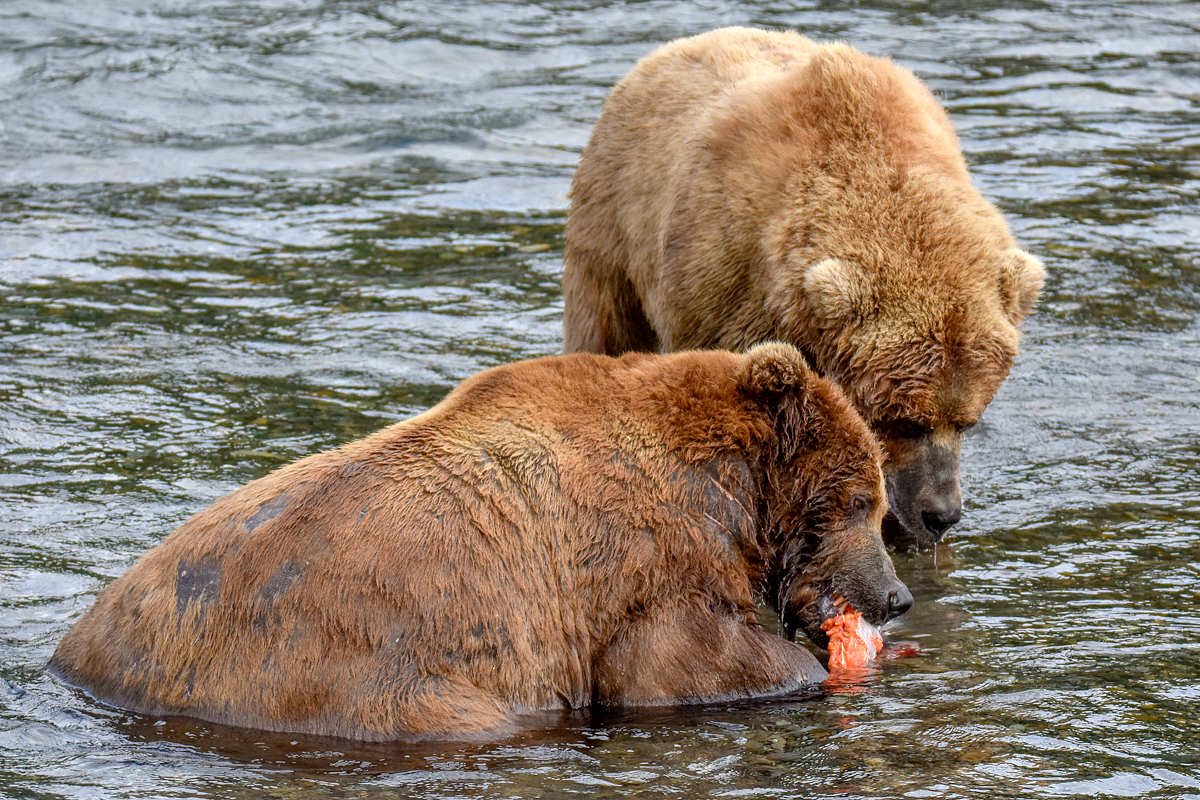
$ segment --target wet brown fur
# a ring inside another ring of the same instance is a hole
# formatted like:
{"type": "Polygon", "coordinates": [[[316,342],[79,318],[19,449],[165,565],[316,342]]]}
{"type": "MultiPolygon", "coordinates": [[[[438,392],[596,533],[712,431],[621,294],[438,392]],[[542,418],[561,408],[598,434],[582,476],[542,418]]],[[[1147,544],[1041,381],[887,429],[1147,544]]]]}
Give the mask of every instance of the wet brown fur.
{"type": "Polygon", "coordinates": [[[107,703],[153,715],[184,715],[237,726],[375,740],[501,735],[534,710],[686,702],[785,692],[826,677],[807,649],[763,630],[755,619],[758,601],[776,603],[788,624],[820,639],[820,597],[838,590],[878,624],[888,617],[887,595],[900,587],[878,533],[885,505],[877,444],[837,387],[812,373],[791,346],[768,343],[740,356],[725,352],[687,352],[666,356],[564,356],[502,366],[471,377],[432,410],[337,450],[308,457],[245,486],[189,520],[106,589],[58,646],[50,669],[107,703]]]}
{"type": "Polygon", "coordinates": [[[611,93],[574,178],[566,240],[564,350],[610,353],[717,347],[742,350],[762,340],[781,339],[797,345],[821,373],[836,380],[883,441],[890,483],[903,470],[929,470],[930,448],[943,447],[943,466],[954,478],[932,487],[933,474],[912,478],[914,489],[939,496],[903,503],[957,503],[960,431],[976,422],[1011,368],[1020,341],[1017,326],[1030,311],[1042,284],[1041,264],[1017,247],[1001,215],[974,189],[950,122],[928,90],[908,70],[840,44],[819,45],[797,34],[729,28],[674,42],[645,57],[611,93]]]}

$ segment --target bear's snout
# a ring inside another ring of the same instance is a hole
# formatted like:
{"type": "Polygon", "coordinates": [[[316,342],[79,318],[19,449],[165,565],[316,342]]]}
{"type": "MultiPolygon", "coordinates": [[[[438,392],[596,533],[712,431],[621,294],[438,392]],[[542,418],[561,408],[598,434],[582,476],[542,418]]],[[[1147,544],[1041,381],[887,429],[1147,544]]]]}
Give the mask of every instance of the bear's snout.
{"type": "Polygon", "coordinates": [[[887,601],[887,620],[891,620],[904,614],[911,608],[914,602],[914,598],[908,588],[902,583],[898,581],[888,594],[887,601]]]}
{"type": "MultiPolygon", "coordinates": [[[[910,542],[922,546],[930,546],[937,543],[953,525],[961,519],[962,498],[960,484],[960,458],[961,436],[956,435],[949,444],[936,443],[933,436],[928,435],[914,440],[890,441],[887,448],[891,457],[885,468],[889,511],[904,530],[910,542]]],[[[893,544],[907,544],[890,536],[893,544]]]]}

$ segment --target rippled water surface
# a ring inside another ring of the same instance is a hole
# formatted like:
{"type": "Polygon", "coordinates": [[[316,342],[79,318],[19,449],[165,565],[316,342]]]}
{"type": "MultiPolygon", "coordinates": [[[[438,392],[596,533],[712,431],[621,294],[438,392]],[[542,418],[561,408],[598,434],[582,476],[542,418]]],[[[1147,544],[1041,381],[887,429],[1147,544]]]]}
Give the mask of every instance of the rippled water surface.
{"type": "Polygon", "coordinates": [[[1200,797],[1200,325],[1200,4],[1193,2],[588,2],[495,3],[340,0],[6,0],[0,4],[0,755],[0,795],[12,797],[372,798],[377,797],[1200,797]],[[426,408],[478,369],[559,350],[561,249],[568,180],[609,87],[658,42],[728,24],[788,27],[892,56],[926,80],[948,107],[982,191],[1004,209],[1023,243],[1047,262],[1049,283],[1014,373],[965,447],[966,517],[939,551],[896,556],[919,605],[885,633],[920,645],[918,654],[887,661],[859,683],[785,700],[598,718],[559,718],[512,740],[476,745],[361,747],[145,719],[103,708],[48,677],[43,668],[59,638],[102,588],[188,516],[253,477],[426,408]]]}

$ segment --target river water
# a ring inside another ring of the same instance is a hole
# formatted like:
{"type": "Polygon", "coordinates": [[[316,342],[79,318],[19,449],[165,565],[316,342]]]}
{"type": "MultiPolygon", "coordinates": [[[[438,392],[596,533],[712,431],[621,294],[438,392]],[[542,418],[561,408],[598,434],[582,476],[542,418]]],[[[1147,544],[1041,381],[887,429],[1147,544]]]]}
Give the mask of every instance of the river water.
{"type": "Polygon", "coordinates": [[[462,0],[4,0],[0,12],[0,797],[22,798],[518,798],[541,797],[1200,798],[1200,323],[1200,3],[1094,0],[914,2],[481,2],[462,0]],[[476,370],[560,349],[562,235],[569,178],[609,87],[657,43],[729,24],[789,27],[891,56],[926,80],[948,107],[981,190],[1005,211],[1022,243],[1046,261],[1049,283],[1013,374],[964,448],[965,519],[937,551],[896,556],[918,605],[884,634],[920,648],[851,684],[788,699],[608,717],[554,719],[511,740],[483,744],[366,747],[141,718],[102,707],[45,675],[57,640],[104,586],[188,516],[251,478],[424,409],[476,370]]]}

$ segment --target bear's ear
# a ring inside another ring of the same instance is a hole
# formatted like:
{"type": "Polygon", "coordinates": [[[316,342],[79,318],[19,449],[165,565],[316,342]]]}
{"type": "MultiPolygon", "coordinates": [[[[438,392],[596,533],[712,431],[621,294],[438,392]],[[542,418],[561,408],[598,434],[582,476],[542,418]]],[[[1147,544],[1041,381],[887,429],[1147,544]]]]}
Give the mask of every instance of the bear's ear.
{"type": "Polygon", "coordinates": [[[1042,289],[1045,275],[1042,263],[1036,258],[1020,249],[1013,249],[1004,253],[998,280],[1001,302],[1005,312],[1013,324],[1019,324],[1030,312],[1042,289]]]}
{"type": "Polygon", "coordinates": [[[846,320],[861,315],[869,300],[863,278],[851,263],[835,258],[826,258],[809,268],[805,273],[803,287],[809,303],[819,316],[828,321],[846,320]]]}
{"type": "Polygon", "coordinates": [[[770,396],[782,394],[803,383],[810,373],[809,367],[800,352],[790,344],[779,342],[769,342],[757,345],[745,353],[744,360],[738,382],[746,391],[758,396],[770,396]]]}

